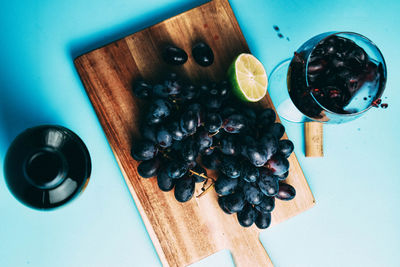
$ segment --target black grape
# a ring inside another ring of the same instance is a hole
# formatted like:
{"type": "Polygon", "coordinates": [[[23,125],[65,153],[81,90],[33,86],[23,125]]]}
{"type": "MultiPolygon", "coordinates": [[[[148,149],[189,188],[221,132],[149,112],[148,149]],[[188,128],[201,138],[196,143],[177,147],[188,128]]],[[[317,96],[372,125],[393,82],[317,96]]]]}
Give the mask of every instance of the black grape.
{"type": "Polygon", "coordinates": [[[138,165],[137,170],[139,175],[144,178],[148,178],[152,177],[156,175],[160,166],[160,162],[158,158],[154,158],[146,161],[143,161],[138,165]]]}
{"type": "Polygon", "coordinates": [[[235,191],[238,187],[239,183],[239,179],[233,179],[223,174],[220,174],[218,177],[217,181],[215,183],[215,190],[217,194],[222,195],[222,196],[231,194],[235,192],[235,191]]]}
{"type": "Polygon", "coordinates": [[[138,98],[145,99],[149,98],[151,95],[152,89],[152,85],[142,80],[139,80],[135,82],[133,86],[133,91],[134,93],[138,98]]]}
{"type": "Polygon", "coordinates": [[[228,213],[234,213],[238,212],[242,210],[246,202],[245,203],[244,197],[242,192],[237,192],[232,194],[224,196],[219,197],[219,203],[222,209],[222,207],[224,207],[224,211],[228,213]]]}
{"type": "Polygon", "coordinates": [[[156,137],[159,147],[166,148],[171,146],[172,144],[172,136],[170,132],[168,131],[166,127],[162,126],[158,129],[156,137]]]}
{"type": "Polygon", "coordinates": [[[253,206],[247,203],[246,203],[242,210],[237,213],[237,216],[239,224],[244,227],[250,227],[254,222],[256,218],[257,214],[256,210],[254,210],[253,206]]]}
{"type": "Polygon", "coordinates": [[[156,144],[149,140],[144,139],[146,140],[139,141],[134,143],[131,150],[131,154],[134,159],[138,161],[149,160],[153,158],[157,155],[158,151],[157,147],[154,145],[156,144]]]}
{"type": "Polygon", "coordinates": [[[219,148],[222,153],[226,155],[234,155],[239,153],[240,148],[234,136],[230,135],[227,135],[226,137],[221,140],[219,148]]]}
{"type": "Polygon", "coordinates": [[[279,182],[279,190],[277,195],[276,196],[278,199],[286,201],[292,200],[295,196],[296,195],[296,191],[294,187],[288,184],[279,182]]]}
{"type": "Polygon", "coordinates": [[[167,175],[173,179],[177,179],[180,178],[184,175],[185,175],[188,170],[188,168],[187,163],[176,160],[173,161],[168,163],[168,164],[166,167],[167,175]]]}
{"type": "Polygon", "coordinates": [[[143,138],[146,139],[150,140],[155,143],[157,143],[156,134],[156,126],[154,125],[149,125],[145,123],[142,123],[140,127],[140,132],[143,138]]]}
{"type": "Polygon", "coordinates": [[[269,213],[262,213],[258,212],[256,217],[255,222],[256,226],[260,229],[265,229],[269,227],[271,223],[271,214],[269,213]]]}
{"type": "Polygon", "coordinates": [[[157,183],[160,189],[161,190],[165,192],[172,190],[174,186],[175,182],[167,173],[166,169],[161,167],[157,175],[157,183]]]}
{"type": "Polygon", "coordinates": [[[284,135],[285,131],[285,127],[280,123],[274,123],[268,128],[269,132],[275,136],[278,140],[284,135]]]}
{"type": "Polygon", "coordinates": [[[184,176],[176,181],[175,186],[174,195],[176,199],[180,202],[186,202],[192,198],[194,193],[195,186],[195,182],[192,176],[184,176]]]}
{"type": "Polygon", "coordinates": [[[210,133],[214,133],[218,131],[221,128],[222,124],[222,120],[219,114],[215,113],[208,113],[205,119],[204,126],[206,130],[210,133]]]}
{"type": "Polygon", "coordinates": [[[196,115],[193,110],[187,110],[182,116],[180,122],[180,127],[184,134],[187,135],[191,135],[195,133],[197,129],[198,125],[198,119],[196,115]]]}
{"type": "Polygon", "coordinates": [[[186,101],[190,101],[198,97],[199,93],[199,88],[193,85],[187,85],[182,88],[181,95],[182,99],[186,101]]]}
{"type": "Polygon", "coordinates": [[[231,178],[238,178],[240,175],[241,169],[240,162],[233,156],[223,156],[221,160],[220,168],[219,168],[222,173],[231,178]]]}
{"type": "Polygon", "coordinates": [[[172,139],[178,141],[182,140],[185,136],[185,135],[181,129],[179,123],[175,121],[174,121],[169,124],[168,124],[167,128],[171,135],[172,139]]]}
{"type": "Polygon", "coordinates": [[[213,143],[213,138],[210,136],[209,135],[207,131],[204,130],[198,133],[197,134],[197,140],[199,147],[199,151],[201,152],[205,150],[206,149],[211,147],[213,143]]]}
{"type": "Polygon", "coordinates": [[[205,167],[212,170],[216,170],[219,167],[220,163],[220,156],[214,150],[214,152],[208,155],[204,155],[200,158],[202,158],[202,162],[205,167]]]}
{"type": "Polygon", "coordinates": [[[256,185],[257,184],[253,184],[245,182],[243,186],[243,193],[247,202],[248,202],[251,204],[257,205],[261,202],[263,195],[263,194],[260,190],[256,185]]]}
{"type": "Polygon", "coordinates": [[[226,132],[231,133],[238,133],[246,127],[246,120],[244,116],[239,114],[232,114],[234,115],[230,115],[227,119],[224,120],[223,127],[226,132]]]}
{"type": "Polygon", "coordinates": [[[259,142],[260,146],[266,153],[267,159],[270,159],[278,150],[279,145],[278,142],[277,138],[274,135],[270,134],[265,134],[260,140],[259,142]]]}
{"type": "Polygon", "coordinates": [[[279,141],[279,151],[284,157],[288,158],[290,156],[294,149],[294,145],[292,141],[285,139],[279,141]]]}
{"type": "Polygon", "coordinates": [[[259,204],[254,207],[261,213],[269,213],[273,211],[275,207],[275,198],[266,196],[263,196],[259,204]]]}
{"type": "Polygon", "coordinates": [[[275,111],[269,108],[266,108],[259,113],[257,117],[257,122],[258,120],[259,125],[263,127],[272,125],[275,121],[276,120],[276,116],[275,111]]]}
{"type": "Polygon", "coordinates": [[[199,148],[197,142],[191,138],[187,138],[187,139],[183,141],[181,149],[181,155],[182,159],[188,162],[193,161],[195,161],[197,157],[199,152],[199,148]]]}
{"type": "Polygon", "coordinates": [[[275,175],[281,175],[288,171],[289,169],[289,163],[287,159],[283,156],[279,154],[275,154],[268,160],[266,165],[269,170],[275,175]]]}
{"type": "Polygon", "coordinates": [[[251,164],[247,161],[243,161],[242,164],[241,173],[241,177],[242,177],[244,181],[251,183],[251,182],[255,182],[258,180],[259,174],[259,170],[255,166],[251,164]]]}
{"type": "Polygon", "coordinates": [[[263,168],[261,168],[260,172],[260,176],[258,181],[258,185],[261,191],[267,196],[275,196],[278,192],[279,188],[278,179],[273,175],[263,168]]]}
{"type": "Polygon", "coordinates": [[[289,173],[289,171],[286,172],[280,175],[273,175],[279,180],[284,180],[288,177],[289,173]]]}

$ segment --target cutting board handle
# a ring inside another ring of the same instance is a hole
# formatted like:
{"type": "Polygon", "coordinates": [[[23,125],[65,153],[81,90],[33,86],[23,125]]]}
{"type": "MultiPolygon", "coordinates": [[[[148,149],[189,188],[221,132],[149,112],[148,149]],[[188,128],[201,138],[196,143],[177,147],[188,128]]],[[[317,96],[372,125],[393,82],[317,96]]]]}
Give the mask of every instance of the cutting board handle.
{"type": "Polygon", "coordinates": [[[247,241],[249,242],[244,242],[244,240],[238,240],[230,249],[236,267],[244,267],[255,266],[260,267],[264,266],[269,267],[273,266],[273,265],[266,251],[259,238],[259,234],[255,235],[249,235],[247,241]]]}

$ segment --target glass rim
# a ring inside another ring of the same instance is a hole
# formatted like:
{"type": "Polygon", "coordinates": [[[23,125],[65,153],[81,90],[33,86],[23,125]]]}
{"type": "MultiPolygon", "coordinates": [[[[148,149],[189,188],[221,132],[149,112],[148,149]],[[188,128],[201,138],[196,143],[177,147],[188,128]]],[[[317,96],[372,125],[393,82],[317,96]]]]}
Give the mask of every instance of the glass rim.
{"type": "Polygon", "coordinates": [[[307,58],[305,67],[306,75],[305,73],[306,83],[307,87],[310,87],[308,80],[308,68],[309,60],[314,51],[319,43],[324,40],[334,35],[344,34],[353,35],[357,36],[369,42],[376,50],[379,54],[382,59],[383,67],[384,79],[385,77],[384,85],[381,91],[374,97],[374,101],[372,101],[370,105],[364,109],[358,112],[352,113],[338,113],[331,110],[326,107],[319,102],[313,94],[312,91],[310,94],[316,103],[325,111],[336,115],[348,117],[357,116],[367,111],[372,108],[375,100],[380,98],[385,90],[387,77],[387,72],[386,63],[382,53],[375,43],[371,40],[363,35],[355,32],[345,31],[332,31],[330,32],[323,33],[319,35],[325,35],[325,37],[321,38],[318,42],[313,48],[307,58]]]}

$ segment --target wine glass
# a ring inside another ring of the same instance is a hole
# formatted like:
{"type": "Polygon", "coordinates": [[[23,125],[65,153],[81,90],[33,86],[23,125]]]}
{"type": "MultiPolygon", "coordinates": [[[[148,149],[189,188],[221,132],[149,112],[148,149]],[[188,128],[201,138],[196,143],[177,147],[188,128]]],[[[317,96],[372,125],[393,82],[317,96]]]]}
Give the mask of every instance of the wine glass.
{"type": "Polygon", "coordinates": [[[270,75],[268,91],[280,116],[286,120],[293,122],[304,122],[315,121],[327,123],[343,123],[359,117],[377,103],[385,88],[387,74],[385,61],[381,52],[371,40],[357,33],[351,32],[326,32],[318,35],[308,40],[295,52],[293,57],[284,61],[275,68],[270,75]]]}

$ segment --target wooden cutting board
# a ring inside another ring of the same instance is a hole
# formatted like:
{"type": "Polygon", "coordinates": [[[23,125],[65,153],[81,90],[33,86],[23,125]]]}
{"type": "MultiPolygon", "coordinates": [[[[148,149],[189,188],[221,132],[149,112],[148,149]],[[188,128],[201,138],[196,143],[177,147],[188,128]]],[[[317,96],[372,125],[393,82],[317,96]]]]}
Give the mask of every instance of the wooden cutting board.
{"type": "MultiPolygon", "coordinates": [[[[218,81],[224,78],[228,66],[238,54],[249,50],[232,10],[227,0],[214,0],[205,4],[176,16],[105,46],[92,51],[75,59],[75,65],[77,69],[113,151],[162,263],[166,266],[186,266],[223,249],[229,249],[237,266],[273,266],[271,261],[259,240],[259,230],[254,226],[245,229],[238,224],[236,215],[226,215],[218,206],[215,190],[200,198],[194,198],[183,204],[176,201],[172,192],[163,192],[158,189],[156,179],[141,179],[137,172],[137,162],[130,157],[130,150],[133,138],[139,135],[137,127],[140,109],[145,105],[135,98],[131,90],[132,82],[140,77],[149,80],[157,80],[165,70],[174,71],[196,82],[202,79],[218,81]],[[167,43],[174,44],[188,52],[190,58],[183,66],[173,67],[165,65],[161,57],[160,50],[167,43]],[[211,46],[215,55],[214,65],[205,68],[196,64],[190,54],[192,45],[199,40],[203,40],[211,46]]],[[[272,216],[272,226],[314,206],[315,201],[294,153],[290,158],[290,174],[287,181],[295,187],[297,192],[296,198],[290,202],[276,201],[276,206],[272,216]]],[[[273,107],[271,100],[268,95],[262,105],[273,107]]],[[[200,193],[200,183],[196,187],[196,195],[200,193]]]]}

